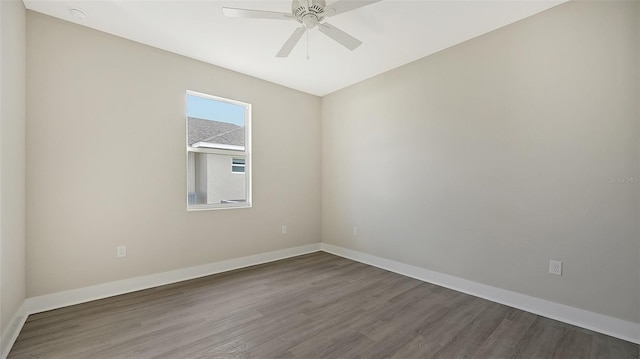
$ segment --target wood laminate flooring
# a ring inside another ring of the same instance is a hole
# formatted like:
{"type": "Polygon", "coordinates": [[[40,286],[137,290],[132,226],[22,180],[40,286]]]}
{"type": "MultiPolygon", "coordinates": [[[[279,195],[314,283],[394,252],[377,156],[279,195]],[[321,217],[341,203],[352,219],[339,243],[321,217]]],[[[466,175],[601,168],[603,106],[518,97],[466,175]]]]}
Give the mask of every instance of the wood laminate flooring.
{"type": "Polygon", "coordinates": [[[41,358],[85,358],[89,359],[144,358],[501,358],[638,358],[638,345],[502,305],[322,252],[285,260],[30,315],[9,355],[8,359],[41,358]]]}

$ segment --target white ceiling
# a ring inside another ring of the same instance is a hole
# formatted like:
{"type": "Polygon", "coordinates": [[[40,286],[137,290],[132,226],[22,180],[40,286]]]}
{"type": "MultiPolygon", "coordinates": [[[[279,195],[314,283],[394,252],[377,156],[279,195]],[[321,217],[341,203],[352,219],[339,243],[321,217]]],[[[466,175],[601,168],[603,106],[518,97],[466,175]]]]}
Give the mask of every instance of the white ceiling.
{"type": "MultiPolygon", "coordinates": [[[[277,52],[299,24],[295,21],[231,18],[223,17],[222,6],[285,12],[290,12],[291,1],[243,0],[188,1],[148,0],[24,0],[25,6],[29,9],[246,74],[319,96],[327,94],[532,15],[562,3],[567,0],[548,0],[455,1],[385,0],[327,19],[328,22],[362,41],[363,45],[351,52],[325,36],[316,29],[309,32],[309,51],[310,59],[306,59],[307,45],[304,37],[287,58],[275,58],[277,52]],[[88,17],[80,21],[71,16],[69,8],[79,7],[88,13],[88,17]]],[[[334,1],[327,0],[328,6],[334,1]]]]}

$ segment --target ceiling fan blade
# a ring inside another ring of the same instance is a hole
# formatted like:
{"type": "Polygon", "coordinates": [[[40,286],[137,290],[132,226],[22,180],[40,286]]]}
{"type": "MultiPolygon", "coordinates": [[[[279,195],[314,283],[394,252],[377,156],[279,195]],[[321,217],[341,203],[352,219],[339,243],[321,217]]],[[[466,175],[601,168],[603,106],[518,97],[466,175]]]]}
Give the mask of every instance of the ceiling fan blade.
{"type": "Polygon", "coordinates": [[[350,50],[354,50],[355,49],[362,44],[362,42],[341,30],[335,27],[330,24],[325,22],[325,23],[318,24],[319,31],[336,41],[350,50]]]}
{"type": "Polygon", "coordinates": [[[303,35],[306,31],[306,29],[303,25],[303,27],[297,28],[289,38],[277,54],[276,57],[287,57],[303,35]]]}
{"type": "Polygon", "coordinates": [[[277,19],[283,20],[294,19],[296,18],[293,15],[289,13],[276,12],[259,10],[243,9],[223,7],[223,11],[224,15],[228,17],[247,18],[277,19]]]}
{"type": "Polygon", "coordinates": [[[324,11],[327,17],[334,16],[346,12],[354,10],[367,5],[381,1],[382,0],[339,0],[334,3],[326,7],[324,11]]]}

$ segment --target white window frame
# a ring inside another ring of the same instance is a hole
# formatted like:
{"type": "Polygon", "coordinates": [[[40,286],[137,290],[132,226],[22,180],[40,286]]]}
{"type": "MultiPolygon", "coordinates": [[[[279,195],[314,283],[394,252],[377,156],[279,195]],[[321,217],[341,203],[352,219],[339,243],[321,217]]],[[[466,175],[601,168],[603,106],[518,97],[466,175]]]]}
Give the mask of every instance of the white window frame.
{"type": "Polygon", "coordinates": [[[248,103],[207,94],[189,90],[187,90],[185,98],[186,160],[187,167],[186,171],[187,177],[187,188],[186,199],[187,211],[217,210],[219,209],[252,208],[252,198],[251,153],[251,127],[252,105],[248,103]],[[199,153],[223,155],[233,156],[233,158],[243,158],[245,161],[245,184],[246,202],[219,203],[192,205],[189,204],[189,190],[191,183],[194,179],[195,173],[191,173],[191,169],[196,167],[189,166],[190,158],[190,153],[199,153]],[[188,117],[186,109],[187,96],[196,96],[216,101],[229,103],[234,105],[243,106],[245,109],[245,140],[244,149],[221,145],[220,148],[212,148],[209,146],[202,146],[197,142],[194,147],[188,145],[188,117]]]}

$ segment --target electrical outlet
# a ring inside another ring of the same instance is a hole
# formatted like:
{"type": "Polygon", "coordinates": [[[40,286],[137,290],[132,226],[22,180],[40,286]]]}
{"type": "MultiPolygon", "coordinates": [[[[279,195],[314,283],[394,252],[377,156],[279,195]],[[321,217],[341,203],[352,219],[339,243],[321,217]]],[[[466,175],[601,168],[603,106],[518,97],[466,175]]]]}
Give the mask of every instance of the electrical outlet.
{"type": "Polygon", "coordinates": [[[357,226],[354,226],[353,229],[353,236],[358,236],[358,230],[357,226]]]}
{"type": "Polygon", "coordinates": [[[117,248],[117,258],[127,257],[126,256],[127,254],[126,245],[118,245],[117,248]]]}
{"type": "Polygon", "coordinates": [[[549,273],[560,276],[562,276],[562,265],[563,265],[561,261],[550,260],[549,269],[549,273]]]}
{"type": "Polygon", "coordinates": [[[287,226],[288,225],[282,225],[282,229],[281,227],[282,234],[286,234],[288,229],[287,226]]]}

